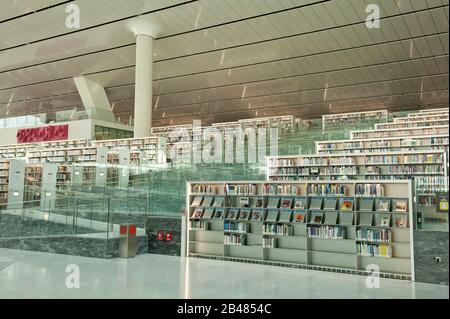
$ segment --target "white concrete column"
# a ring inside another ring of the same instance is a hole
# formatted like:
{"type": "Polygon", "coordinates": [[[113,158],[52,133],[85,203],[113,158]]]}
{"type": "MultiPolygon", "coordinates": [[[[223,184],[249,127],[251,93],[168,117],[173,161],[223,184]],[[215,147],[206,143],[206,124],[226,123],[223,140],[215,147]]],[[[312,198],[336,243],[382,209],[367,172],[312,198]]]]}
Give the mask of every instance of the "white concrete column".
{"type": "Polygon", "coordinates": [[[136,55],[135,78],[135,94],[134,117],[134,138],[151,136],[152,111],[153,83],[153,47],[154,37],[147,34],[136,34],[136,55]]]}

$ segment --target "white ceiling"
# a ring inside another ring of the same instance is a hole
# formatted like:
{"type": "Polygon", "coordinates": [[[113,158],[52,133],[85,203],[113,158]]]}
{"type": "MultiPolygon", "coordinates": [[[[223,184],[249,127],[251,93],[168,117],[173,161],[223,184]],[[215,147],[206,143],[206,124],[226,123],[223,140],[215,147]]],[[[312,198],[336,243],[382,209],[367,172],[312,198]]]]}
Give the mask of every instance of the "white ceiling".
{"type": "Polygon", "coordinates": [[[137,15],[162,27],[155,43],[154,93],[154,125],[186,123],[196,118],[206,121],[219,122],[249,117],[288,114],[309,118],[325,113],[386,108],[391,110],[412,109],[422,106],[436,106],[448,103],[449,5],[447,0],[217,0],[132,0],[22,1],[2,0],[0,11],[0,117],[83,108],[72,77],[84,74],[105,86],[116,116],[127,120],[133,112],[135,51],[134,36],[127,26],[137,15]],[[66,6],[70,3],[79,4],[81,13],[81,28],[77,30],[65,28],[66,6]],[[381,29],[369,29],[365,27],[366,6],[373,3],[381,7],[381,29]]]}

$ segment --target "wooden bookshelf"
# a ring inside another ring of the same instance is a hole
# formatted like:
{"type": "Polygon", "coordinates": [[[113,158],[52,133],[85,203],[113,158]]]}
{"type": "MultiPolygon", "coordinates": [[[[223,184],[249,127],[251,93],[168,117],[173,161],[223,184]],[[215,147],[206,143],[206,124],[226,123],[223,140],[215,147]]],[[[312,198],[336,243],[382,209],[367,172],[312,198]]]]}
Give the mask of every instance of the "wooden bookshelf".
{"type": "Polygon", "coordinates": [[[332,181],[276,182],[248,181],[188,182],[186,204],[188,211],[184,225],[186,230],[183,234],[184,249],[187,256],[290,266],[295,265],[305,268],[366,274],[366,266],[374,263],[380,266],[380,271],[384,276],[414,280],[412,228],[412,182],[403,180],[399,181],[370,180],[332,181]]]}

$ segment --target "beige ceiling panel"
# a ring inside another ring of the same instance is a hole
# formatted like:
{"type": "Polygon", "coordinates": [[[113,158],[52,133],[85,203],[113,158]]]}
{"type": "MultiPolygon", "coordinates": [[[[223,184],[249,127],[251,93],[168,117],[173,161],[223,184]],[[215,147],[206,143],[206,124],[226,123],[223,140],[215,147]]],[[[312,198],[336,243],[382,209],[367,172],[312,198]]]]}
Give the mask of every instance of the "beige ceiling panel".
{"type": "Polygon", "coordinates": [[[0,22],[5,20],[12,19],[16,17],[34,12],[61,3],[66,1],[64,0],[38,0],[40,1],[32,0],[19,0],[21,1],[13,0],[2,0],[1,4],[0,17],[0,22]]]}

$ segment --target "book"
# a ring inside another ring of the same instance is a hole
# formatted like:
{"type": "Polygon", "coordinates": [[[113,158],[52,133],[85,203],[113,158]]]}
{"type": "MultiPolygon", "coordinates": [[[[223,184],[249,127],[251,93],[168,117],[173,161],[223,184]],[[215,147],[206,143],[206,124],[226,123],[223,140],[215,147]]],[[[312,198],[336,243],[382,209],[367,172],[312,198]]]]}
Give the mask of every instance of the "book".
{"type": "Polygon", "coordinates": [[[249,197],[240,197],[239,201],[240,207],[249,207],[249,197]]]}
{"type": "Polygon", "coordinates": [[[205,209],[204,213],[202,218],[207,219],[209,219],[213,217],[214,212],[214,208],[209,207],[205,209]]]}
{"type": "Polygon", "coordinates": [[[214,219],[223,219],[224,217],[224,208],[216,208],[215,210],[214,219]]]}
{"type": "Polygon", "coordinates": [[[203,198],[203,196],[195,196],[191,204],[191,206],[196,207],[200,206],[202,202],[203,198]]]}
{"type": "Polygon", "coordinates": [[[322,205],[323,199],[322,197],[314,197],[316,198],[312,198],[311,200],[309,209],[314,210],[318,210],[322,209],[322,205]]]}
{"type": "Polygon", "coordinates": [[[448,193],[444,193],[438,192],[440,193],[436,193],[436,199],[435,197],[436,207],[436,212],[439,213],[448,213],[449,211],[449,204],[448,193]]]}
{"type": "Polygon", "coordinates": [[[324,201],[324,205],[323,209],[326,210],[336,210],[337,200],[336,198],[325,198],[324,201]]]}
{"type": "Polygon", "coordinates": [[[395,211],[400,212],[406,212],[407,210],[407,200],[401,199],[397,199],[395,202],[395,211]]]}
{"type": "Polygon", "coordinates": [[[341,203],[341,210],[344,211],[352,211],[353,209],[353,203],[354,203],[353,199],[344,198],[341,203]]]}
{"type": "Polygon", "coordinates": [[[202,208],[196,208],[193,214],[192,218],[202,218],[203,213],[204,209],[202,208]]]}
{"type": "Polygon", "coordinates": [[[404,228],[408,227],[406,225],[406,218],[400,217],[396,217],[395,219],[395,223],[396,227],[400,228],[404,228]]]}
{"type": "Polygon", "coordinates": [[[284,209],[291,208],[292,202],[292,198],[282,198],[281,203],[281,208],[286,208],[284,209]]]}
{"type": "Polygon", "coordinates": [[[231,195],[236,195],[236,190],[235,185],[226,184],[225,187],[226,194],[231,195]]]}
{"type": "Polygon", "coordinates": [[[294,213],[293,221],[299,223],[305,223],[306,217],[305,219],[306,213],[305,211],[295,210],[294,213]]]}
{"type": "Polygon", "coordinates": [[[267,215],[265,221],[276,222],[278,220],[279,214],[279,210],[277,209],[269,209],[267,213],[267,215]]]}
{"type": "Polygon", "coordinates": [[[279,207],[280,197],[270,197],[269,200],[267,207],[268,208],[277,208],[279,207]]]}
{"type": "Polygon", "coordinates": [[[381,216],[380,226],[385,227],[389,227],[390,225],[390,217],[388,216],[383,216],[382,218],[381,216]]]}
{"type": "Polygon", "coordinates": [[[374,200],[371,198],[361,198],[360,201],[360,205],[359,210],[362,211],[373,211],[374,204],[374,200]]]}
{"type": "Polygon", "coordinates": [[[296,197],[295,200],[294,205],[294,209],[306,209],[306,197],[296,197]]]}
{"type": "Polygon", "coordinates": [[[262,197],[258,197],[256,198],[255,207],[258,208],[263,208],[263,199],[262,197]]]}
{"type": "Polygon", "coordinates": [[[251,216],[251,209],[249,208],[242,208],[240,211],[239,218],[237,219],[242,220],[249,220],[249,219],[251,216]]]}
{"type": "Polygon", "coordinates": [[[202,203],[201,202],[201,206],[206,207],[212,206],[210,205],[212,204],[214,197],[212,196],[205,196],[202,203]]]}
{"type": "Polygon", "coordinates": [[[321,212],[312,212],[311,215],[310,223],[317,224],[321,224],[322,222],[323,217],[323,213],[321,212]]]}
{"type": "Polygon", "coordinates": [[[237,218],[239,214],[239,209],[235,208],[231,208],[230,210],[229,208],[228,214],[226,219],[231,220],[233,220],[237,218]]]}
{"type": "Polygon", "coordinates": [[[292,212],[292,210],[288,209],[281,209],[280,212],[279,221],[282,222],[291,222],[292,212]]]}
{"type": "Polygon", "coordinates": [[[224,196],[216,196],[214,200],[213,207],[222,207],[223,205],[224,200],[224,196]]]}
{"type": "Polygon", "coordinates": [[[390,200],[388,199],[379,199],[377,209],[377,211],[381,211],[386,212],[390,211],[390,200]]]}
{"type": "Polygon", "coordinates": [[[261,209],[255,209],[253,212],[252,217],[251,215],[251,220],[254,221],[262,221],[263,214],[263,210],[261,209]]]}

